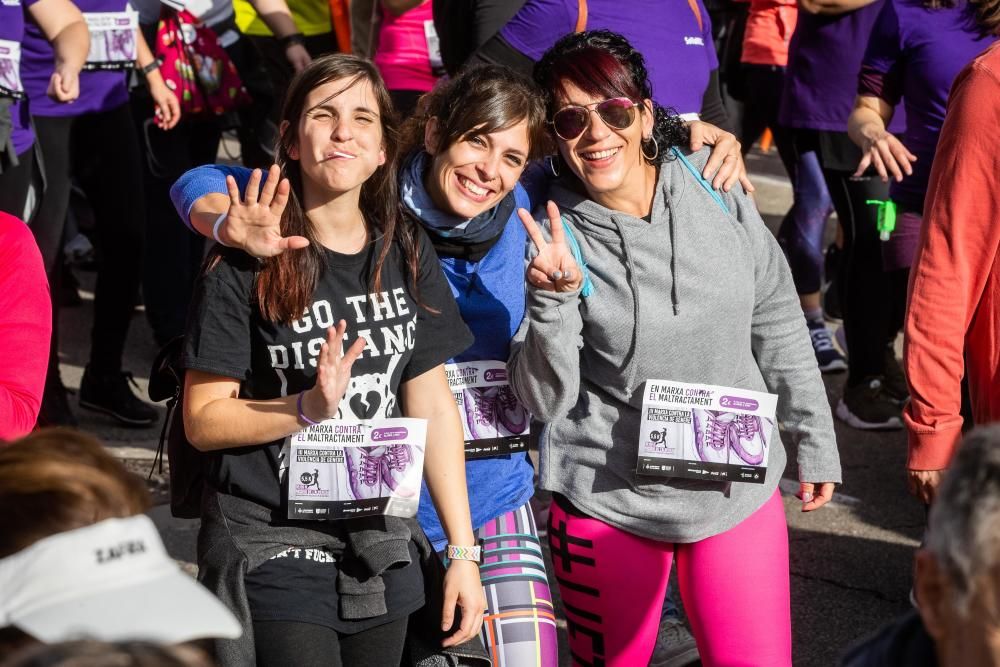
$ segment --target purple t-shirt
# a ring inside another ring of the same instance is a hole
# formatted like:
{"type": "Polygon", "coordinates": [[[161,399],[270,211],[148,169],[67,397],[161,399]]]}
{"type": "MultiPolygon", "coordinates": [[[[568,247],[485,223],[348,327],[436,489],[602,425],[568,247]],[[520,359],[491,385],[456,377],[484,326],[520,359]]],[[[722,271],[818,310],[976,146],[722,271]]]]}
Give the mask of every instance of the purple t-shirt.
{"type": "MultiPolygon", "coordinates": [[[[797,26],[790,43],[789,58],[778,121],[786,127],[846,132],[848,119],[853,108],[864,49],[876,20],[885,0],[877,0],[871,4],[856,10],[835,16],[813,15],[800,10],[797,26]]],[[[902,128],[902,114],[898,114],[889,128],[902,128]]]]}
{"type": "MultiPolygon", "coordinates": [[[[701,0],[697,0],[697,14],[686,0],[631,0],[627,4],[617,0],[588,0],[587,29],[607,29],[623,35],[645,57],[656,102],[683,115],[700,113],[711,70],[719,68],[711,36],[711,22],[701,0]]],[[[574,31],[578,16],[578,0],[528,0],[513,18],[505,25],[500,34],[514,48],[536,61],[562,36],[574,31]]]]}
{"type": "Polygon", "coordinates": [[[918,0],[887,0],[874,26],[862,64],[862,73],[876,80],[881,76],[883,85],[879,91],[863,84],[858,89],[859,94],[876,95],[892,105],[899,105],[901,95],[905,109],[906,127],[900,137],[904,145],[919,158],[913,165],[913,174],[899,183],[892,182],[890,193],[894,200],[917,210],[922,208],[938,138],[944,121],[949,93],[953,81],[962,68],[997,38],[981,34],[964,7],[928,9],[918,0]]]}
{"type": "MultiPolygon", "coordinates": [[[[24,36],[25,22],[21,0],[0,0],[0,41],[21,44],[24,36]]],[[[15,101],[10,108],[13,129],[11,137],[15,154],[22,154],[32,146],[34,138],[28,117],[27,100],[15,101]]],[[[0,44],[0,87],[6,90],[12,90],[19,85],[14,82],[20,80],[19,69],[15,69],[12,44],[0,44]]]]}
{"type": "MultiPolygon", "coordinates": [[[[24,41],[22,47],[22,79],[31,104],[31,112],[33,116],[51,117],[74,116],[86,113],[106,111],[126,103],[128,99],[125,73],[121,70],[83,70],[80,75],[80,97],[71,104],[57,102],[45,95],[54,69],[54,53],[52,47],[36,24],[30,21],[26,24],[24,41]]],[[[84,13],[125,12],[128,0],[74,0],[74,4],[84,13]]],[[[21,0],[29,6],[38,0],[21,0]]]]}

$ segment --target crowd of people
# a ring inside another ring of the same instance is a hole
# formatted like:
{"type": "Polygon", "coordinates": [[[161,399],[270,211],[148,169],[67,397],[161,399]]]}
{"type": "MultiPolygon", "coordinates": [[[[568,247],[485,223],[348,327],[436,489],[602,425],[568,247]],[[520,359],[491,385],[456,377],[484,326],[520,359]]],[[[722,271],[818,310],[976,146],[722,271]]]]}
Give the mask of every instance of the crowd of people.
{"type": "Polygon", "coordinates": [[[758,0],[746,2],[565,0],[484,1],[414,0],[4,0],[0,12],[0,340],[7,352],[0,382],[0,580],[0,659],[2,665],[95,664],[180,665],[559,665],[557,617],[564,614],[573,665],[792,665],[788,528],[779,483],[789,461],[778,427],[793,445],[802,512],[820,510],[843,480],[833,418],[856,430],[908,430],[910,490],[929,509],[927,534],[915,561],[914,611],[843,655],[844,665],[989,665],[1000,656],[993,642],[1000,431],[983,427],[958,448],[964,431],[1000,417],[997,274],[1000,200],[994,193],[1000,122],[1000,3],[990,0],[758,0]],[[122,363],[131,323],[140,300],[160,353],[154,374],[169,378],[172,411],[162,423],[175,515],[199,519],[197,586],[171,563],[149,519],[146,490],[78,426],[60,371],[60,308],[77,296],[72,268],[81,226],[95,255],[93,330],[77,403],[117,424],[148,429],[162,420],[122,363]],[[760,218],[744,157],[757,141],[775,146],[792,187],[793,203],[774,235],[760,218]],[[822,374],[847,374],[832,411],[822,374]],[[240,156],[216,165],[225,134],[240,156]],[[676,558],[678,592],[667,587],[676,558]]]}

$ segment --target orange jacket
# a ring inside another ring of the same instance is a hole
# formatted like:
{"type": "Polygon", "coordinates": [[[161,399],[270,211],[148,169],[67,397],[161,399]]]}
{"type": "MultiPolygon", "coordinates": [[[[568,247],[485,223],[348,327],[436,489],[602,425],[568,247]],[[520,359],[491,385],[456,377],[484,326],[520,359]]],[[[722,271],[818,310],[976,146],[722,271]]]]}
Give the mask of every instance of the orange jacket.
{"type": "Polygon", "coordinates": [[[954,82],[931,174],[920,241],[911,273],[905,336],[904,360],[912,397],[903,414],[909,431],[909,469],[938,470],[948,466],[961,435],[960,389],[963,367],[967,367],[974,420],[977,425],[1000,419],[1000,184],[996,183],[1000,170],[1000,42],[981,54],[961,72],[954,82]]]}

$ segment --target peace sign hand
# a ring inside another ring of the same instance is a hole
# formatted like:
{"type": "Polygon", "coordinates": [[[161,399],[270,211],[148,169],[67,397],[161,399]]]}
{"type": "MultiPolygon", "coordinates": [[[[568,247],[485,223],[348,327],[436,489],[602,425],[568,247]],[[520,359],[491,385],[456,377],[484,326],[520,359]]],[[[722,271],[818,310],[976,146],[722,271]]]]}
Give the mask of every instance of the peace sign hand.
{"type": "Polygon", "coordinates": [[[546,208],[550,224],[551,241],[546,241],[538,225],[527,210],[518,208],[518,214],[528,234],[538,251],[537,255],[529,263],[526,274],[526,279],[529,284],[538,289],[557,292],[570,292],[579,290],[582,283],[583,275],[565,238],[565,232],[558,208],[554,202],[549,201],[546,208]]]}
{"type": "Polygon", "coordinates": [[[299,249],[310,245],[307,238],[299,236],[282,237],[280,225],[282,215],[289,198],[290,186],[288,178],[280,179],[280,168],[273,164],[269,169],[266,181],[261,189],[262,171],[254,168],[246,188],[245,196],[241,198],[235,179],[230,175],[225,176],[230,202],[228,214],[218,231],[219,238],[224,245],[241,249],[249,254],[259,258],[275,256],[289,249],[299,249]]]}

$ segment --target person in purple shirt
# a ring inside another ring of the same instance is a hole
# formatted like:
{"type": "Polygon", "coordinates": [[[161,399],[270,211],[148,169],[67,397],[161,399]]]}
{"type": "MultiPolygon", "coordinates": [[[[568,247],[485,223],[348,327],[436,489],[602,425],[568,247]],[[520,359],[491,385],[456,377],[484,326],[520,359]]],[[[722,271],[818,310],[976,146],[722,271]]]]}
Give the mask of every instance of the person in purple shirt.
{"type": "Polygon", "coordinates": [[[87,30],[79,10],[68,0],[39,0],[25,4],[18,0],[4,0],[0,5],[0,209],[29,222],[31,213],[27,205],[27,194],[32,183],[40,184],[41,180],[34,156],[34,136],[29,117],[28,103],[21,77],[21,48],[24,35],[26,14],[39,28],[45,39],[49,40],[67,78],[67,93],[61,86],[52,89],[52,93],[58,95],[67,103],[76,97],[71,82],[75,80],[74,69],[78,72],[86,57],[88,45],[87,30]]]}
{"type": "MultiPolygon", "coordinates": [[[[789,63],[779,119],[783,125],[794,128],[798,155],[820,169],[843,232],[843,263],[839,295],[842,306],[848,353],[847,383],[835,414],[856,429],[901,429],[901,405],[908,395],[905,380],[891,345],[902,324],[902,311],[893,309],[899,289],[882,270],[877,226],[878,208],[866,202],[887,200],[888,188],[875,173],[854,174],[862,155],[847,135],[847,121],[851,112],[865,45],[885,0],[801,0],[799,21],[791,42],[789,63]]],[[[819,287],[825,217],[816,217],[813,224],[779,231],[779,237],[787,251],[801,298],[819,287]],[[814,278],[808,287],[799,278],[807,273],[814,278]]],[[[902,128],[901,116],[893,121],[902,128]]]]}
{"type": "MultiPolygon", "coordinates": [[[[128,104],[125,72],[137,67],[145,74],[161,128],[171,128],[181,116],[177,99],[164,83],[150,49],[137,29],[136,13],[128,11],[127,0],[77,0],[77,7],[82,11],[89,49],[69,60],[53,48],[45,38],[48,33],[43,23],[27,22],[22,48],[21,77],[29,102],[45,173],[45,189],[32,225],[55,294],[61,262],[60,257],[72,178],[81,186],[95,212],[101,257],[95,291],[94,320],[89,361],[80,386],[80,407],[108,414],[125,425],[150,426],[157,420],[157,411],[137,398],[130,386],[130,375],[121,370],[122,357],[141,274],[144,208],[139,151],[128,104]]],[[[53,326],[53,347],[40,418],[43,424],[75,424],[58,371],[58,326],[53,326]]],[[[29,8],[51,0],[24,0],[29,8]]]]}
{"type": "Polygon", "coordinates": [[[626,8],[616,0],[528,0],[507,24],[470,58],[470,62],[487,62],[503,64],[529,74],[534,63],[562,36],[575,31],[605,29],[622,35],[647,57],[650,81],[657,97],[656,102],[678,113],[686,120],[700,119],[731,130],[719,90],[718,69],[719,65],[713,44],[711,20],[701,0],[631,0],[626,8]]]}
{"type": "Polygon", "coordinates": [[[908,283],[908,270],[913,260],[920,229],[924,201],[937,142],[944,121],[950,88],[960,70],[997,38],[984,27],[983,19],[1000,14],[1000,7],[971,17],[967,3],[954,4],[946,0],[887,0],[878,18],[869,40],[861,70],[855,107],[849,119],[848,131],[852,139],[864,152],[856,173],[864,172],[871,164],[886,183],[891,179],[890,196],[899,208],[896,229],[882,246],[883,269],[889,272],[900,272],[895,280],[901,284],[908,283]],[[906,114],[906,127],[900,139],[886,129],[902,101],[906,114]]]}

